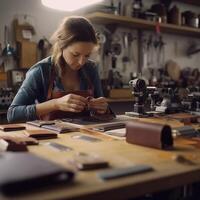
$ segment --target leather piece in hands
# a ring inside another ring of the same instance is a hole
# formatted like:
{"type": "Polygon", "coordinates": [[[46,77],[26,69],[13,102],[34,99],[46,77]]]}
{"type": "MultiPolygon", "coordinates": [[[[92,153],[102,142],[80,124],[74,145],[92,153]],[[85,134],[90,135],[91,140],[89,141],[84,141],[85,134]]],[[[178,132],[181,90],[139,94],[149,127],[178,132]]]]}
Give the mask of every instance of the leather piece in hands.
{"type": "Polygon", "coordinates": [[[110,109],[107,110],[109,111],[104,114],[99,114],[93,111],[87,110],[82,111],[84,112],[77,113],[69,112],[59,111],[55,111],[49,114],[48,118],[47,118],[48,120],[61,119],[72,119],[76,120],[77,119],[81,119],[82,121],[101,122],[107,122],[112,120],[117,117],[116,116],[110,109]]]}
{"type": "Polygon", "coordinates": [[[128,122],[126,126],[126,141],[129,143],[150,147],[161,149],[171,149],[173,145],[173,139],[172,134],[171,127],[167,125],[165,125],[150,123],[134,121],[130,122],[128,122]]]}
{"type": "MultiPolygon", "coordinates": [[[[92,111],[88,110],[87,112],[88,114],[78,118],[71,119],[71,123],[73,123],[83,125],[95,124],[105,122],[109,122],[115,119],[116,117],[115,113],[109,108],[108,108],[106,112],[107,113],[101,114],[99,114],[94,111],[92,111]]],[[[61,119],[64,121],[65,121],[65,119],[61,119]]]]}
{"type": "Polygon", "coordinates": [[[26,127],[21,125],[15,124],[6,124],[4,125],[0,125],[0,130],[7,132],[8,131],[15,131],[22,130],[26,129],[26,127]]]}
{"type": "Polygon", "coordinates": [[[91,113],[89,117],[82,118],[85,120],[90,121],[104,122],[108,122],[114,119],[115,117],[115,115],[111,114],[106,114],[108,113],[103,114],[93,113],[94,114],[91,113]]]}
{"type": "Polygon", "coordinates": [[[3,194],[8,195],[14,195],[18,193],[27,192],[38,189],[48,186],[54,186],[69,183],[73,180],[74,174],[73,172],[59,165],[37,156],[29,153],[10,153],[6,152],[6,153],[0,155],[0,164],[1,162],[0,169],[0,189],[3,194]]]}
{"type": "Polygon", "coordinates": [[[110,107],[109,106],[106,112],[107,113],[101,114],[99,114],[94,111],[90,111],[90,113],[89,117],[94,120],[105,122],[111,121],[112,120],[116,118],[116,116],[114,112],[112,111],[110,107]]]}
{"type": "Polygon", "coordinates": [[[58,137],[57,133],[54,133],[47,130],[43,130],[42,129],[38,130],[26,130],[27,137],[28,136],[39,140],[46,139],[53,139],[58,137]]]}

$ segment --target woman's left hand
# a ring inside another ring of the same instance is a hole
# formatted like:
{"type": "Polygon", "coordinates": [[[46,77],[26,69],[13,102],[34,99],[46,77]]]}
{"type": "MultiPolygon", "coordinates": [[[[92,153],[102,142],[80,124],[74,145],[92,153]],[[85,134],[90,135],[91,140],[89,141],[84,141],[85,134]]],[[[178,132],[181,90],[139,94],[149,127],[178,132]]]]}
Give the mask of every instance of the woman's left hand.
{"type": "Polygon", "coordinates": [[[98,113],[100,114],[104,114],[107,110],[108,106],[108,104],[106,100],[106,98],[102,97],[98,97],[100,98],[93,98],[89,99],[88,104],[88,108],[94,110],[98,113]]]}

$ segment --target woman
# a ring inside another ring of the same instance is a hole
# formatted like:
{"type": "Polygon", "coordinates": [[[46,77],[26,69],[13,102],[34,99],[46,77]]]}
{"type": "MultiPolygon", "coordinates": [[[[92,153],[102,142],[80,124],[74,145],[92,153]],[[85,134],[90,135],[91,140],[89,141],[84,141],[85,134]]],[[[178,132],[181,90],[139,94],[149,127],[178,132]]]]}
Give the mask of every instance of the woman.
{"type": "Polygon", "coordinates": [[[59,110],[63,115],[63,110],[69,117],[78,115],[87,109],[92,110],[99,114],[104,114],[108,109],[108,105],[103,95],[99,76],[94,62],[88,59],[97,44],[97,38],[94,29],[88,20],[82,17],[75,16],[65,18],[52,37],[53,44],[51,56],[39,62],[30,68],[23,83],[8,110],[7,117],[9,122],[21,122],[30,121],[38,119],[53,119],[58,117],[62,117],[65,115],[59,116],[59,110]],[[52,113],[57,114],[52,117],[52,113]]]}

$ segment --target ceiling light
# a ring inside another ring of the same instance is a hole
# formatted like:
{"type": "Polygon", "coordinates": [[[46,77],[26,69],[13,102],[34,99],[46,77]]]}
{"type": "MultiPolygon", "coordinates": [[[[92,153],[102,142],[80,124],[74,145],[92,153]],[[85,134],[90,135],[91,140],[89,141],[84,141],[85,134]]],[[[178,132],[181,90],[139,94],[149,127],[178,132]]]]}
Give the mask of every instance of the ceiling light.
{"type": "Polygon", "coordinates": [[[69,1],[65,0],[41,0],[42,4],[48,7],[59,10],[66,11],[72,11],[77,10],[81,8],[83,8],[88,6],[93,5],[97,3],[104,1],[102,0],[73,0],[69,1]]]}

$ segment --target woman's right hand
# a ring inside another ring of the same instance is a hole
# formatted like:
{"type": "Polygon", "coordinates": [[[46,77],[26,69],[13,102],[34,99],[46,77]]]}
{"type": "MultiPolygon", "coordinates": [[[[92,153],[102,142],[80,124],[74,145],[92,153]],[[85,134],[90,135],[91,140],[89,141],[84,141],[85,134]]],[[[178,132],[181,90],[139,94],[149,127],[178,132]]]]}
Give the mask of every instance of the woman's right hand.
{"type": "Polygon", "coordinates": [[[73,112],[79,112],[83,111],[87,104],[87,99],[81,96],[74,94],[69,94],[67,95],[66,95],[60,98],[56,99],[55,100],[55,105],[57,109],[57,110],[73,112]]]}

